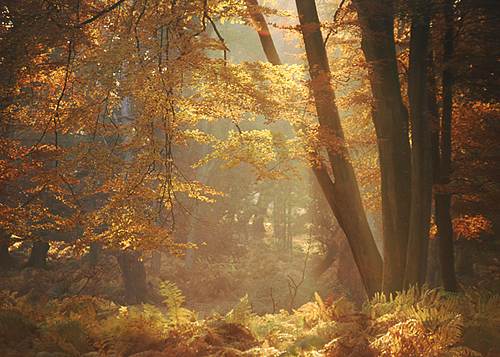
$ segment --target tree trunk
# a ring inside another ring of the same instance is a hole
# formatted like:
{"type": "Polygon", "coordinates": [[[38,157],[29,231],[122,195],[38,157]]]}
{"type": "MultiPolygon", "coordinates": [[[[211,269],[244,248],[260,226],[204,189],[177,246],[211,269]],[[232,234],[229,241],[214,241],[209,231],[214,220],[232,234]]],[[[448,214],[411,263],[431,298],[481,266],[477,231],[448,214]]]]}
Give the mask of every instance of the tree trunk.
{"type": "Polygon", "coordinates": [[[354,0],[353,3],[357,11],[362,33],[362,49],[371,71],[370,80],[374,100],[373,111],[373,119],[378,141],[379,157],[381,173],[381,182],[384,245],[383,252],[384,261],[383,274],[383,290],[387,293],[402,289],[408,237],[411,194],[410,187],[410,150],[408,134],[408,114],[402,100],[396,57],[396,53],[393,32],[393,5],[391,0],[372,1],[368,0],[354,0]]]}
{"type": "Polygon", "coordinates": [[[151,270],[152,274],[157,276],[160,275],[161,269],[161,252],[156,250],[152,252],[151,263],[151,270]]]}
{"type": "Polygon", "coordinates": [[[14,268],[16,264],[15,263],[15,259],[10,255],[9,248],[9,234],[8,234],[2,229],[0,229],[0,269],[4,269],[6,270],[14,268]]]}
{"type": "Polygon", "coordinates": [[[128,304],[138,304],[143,303],[146,301],[148,293],[146,278],[146,273],[143,261],[140,258],[139,252],[131,251],[124,251],[118,253],[117,259],[121,270],[125,293],[125,299],[128,304]]]}
{"type": "Polygon", "coordinates": [[[326,254],[314,265],[313,269],[313,273],[316,278],[319,278],[324,272],[330,268],[338,257],[340,252],[339,251],[339,244],[333,239],[326,242],[326,254]]]}
{"type": "Polygon", "coordinates": [[[475,244],[471,241],[466,239],[462,239],[455,243],[456,259],[456,272],[459,276],[468,277],[472,277],[474,274],[474,264],[473,253],[475,248],[475,244]]]}
{"type": "Polygon", "coordinates": [[[348,250],[347,244],[343,241],[344,242],[340,242],[339,249],[339,256],[337,266],[337,273],[339,282],[347,289],[352,300],[360,305],[366,301],[366,295],[363,290],[363,285],[359,273],[355,268],[355,263],[353,259],[352,255],[348,250]]]}
{"type": "MultiPolygon", "coordinates": [[[[449,184],[451,171],[451,136],[453,76],[451,66],[451,60],[453,52],[453,0],[446,0],[444,5],[445,33],[443,55],[443,62],[444,68],[442,78],[442,94],[443,98],[441,124],[441,140],[439,180],[440,185],[445,186],[449,184]]],[[[439,243],[439,251],[442,281],[445,289],[451,291],[457,291],[457,284],[454,264],[453,231],[451,217],[451,194],[441,187],[440,192],[435,192],[436,220],[439,243]]]]}
{"type": "Polygon", "coordinates": [[[426,274],[425,269],[427,262],[428,238],[432,201],[432,171],[430,117],[427,100],[428,100],[428,48],[430,23],[429,8],[429,0],[415,0],[412,4],[412,15],[408,86],[408,90],[412,136],[411,161],[411,200],[410,223],[405,271],[405,287],[412,285],[420,285],[424,283],[426,274]]]}
{"type": "Polygon", "coordinates": [[[45,268],[47,261],[47,254],[50,247],[48,242],[42,241],[34,241],[32,247],[30,256],[27,263],[26,262],[26,267],[41,268],[45,268]]]}
{"type": "Polygon", "coordinates": [[[441,275],[443,286],[447,291],[458,291],[455,270],[453,236],[453,231],[450,211],[451,199],[451,195],[440,193],[435,193],[436,218],[436,222],[438,230],[438,245],[440,261],[441,275]]]}
{"type": "Polygon", "coordinates": [[[267,58],[269,62],[275,65],[280,65],[281,61],[277,51],[274,44],[273,40],[266,22],[264,17],[261,12],[257,0],[246,0],[246,4],[249,12],[250,17],[255,28],[258,33],[261,44],[267,58]]]}
{"type": "MultiPolygon", "coordinates": [[[[433,51],[430,51],[429,56],[429,67],[427,93],[427,101],[431,125],[431,141],[430,139],[433,183],[435,184],[439,182],[440,155],[439,132],[439,112],[436,97],[436,81],[434,69],[434,55],[433,51]]],[[[438,239],[434,239],[429,242],[427,268],[426,281],[429,286],[433,288],[440,285],[440,269],[439,256],[438,239]]],[[[434,218],[436,215],[434,207],[434,218]]]]}
{"type": "MultiPolygon", "coordinates": [[[[313,171],[332,210],[347,238],[357,266],[362,278],[364,287],[369,296],[380,290],[382,273],[382,259],[377,249],[362,206],[360,195],[353,169],[349,161],[348,152],[329,154],[331,164],[337,168],[335,175],[335,184],[331,179],[325,167],[314,167],[313,171]]],[[[335,103],[335,97],[330,82],[330,72],[322,37],[319,27],[319,21],[314,1],[296,1],[302,28],[308,28],[303,34],[307,52],[318,116],[323,131],[332,131],[339,139],[343,140],[343,134],[337,109],[335,103]],[[314,31],[309,31],[308,24],[314,26],[314,31]]],[[[268,61],[279,66],[281,62],[276,50],[266,22],[259,10],[256,1],[247,1],[252,19],[258,31],[259,37],[268,61]]]]}
{"type": "Polygon", "coordinates": [[[356,263],[361,275],[366,292],[371,295],[380,289],[382,260],[375,244],[363,207],[359,190],[353,168],[350,162],[349,154],[344,144],[344,135],[335,101],[335,95],[331,84],[330,71],[326,51],[324,47],[315,1],[301,0],[296,0],[297,8],[309,66],[312,89],[321,132],[335,136],[342,145],[341,149],[327,148],[328,155],[334,178],[334,184],[324,168],[315,168],[314,172],[341,227],[345,233],[356,263]]]}
{"type": "Polygon", "coordinates": [[[435,288],[441,285],[440,278],[440,268],[438,246],[438,239],[433,239],[429,241],[428,258],[427,267],[426,284],[431,288],[435,288]]]}
{"type": "Polygon", "coordinates": [[[100,255],[101,257],[102,248],[101,244],[97,242],[92,242],[90,245],[90,250],[88,254],[88,256],[89,262],[91,266],[96,266],[99,260],[100,255]]]}

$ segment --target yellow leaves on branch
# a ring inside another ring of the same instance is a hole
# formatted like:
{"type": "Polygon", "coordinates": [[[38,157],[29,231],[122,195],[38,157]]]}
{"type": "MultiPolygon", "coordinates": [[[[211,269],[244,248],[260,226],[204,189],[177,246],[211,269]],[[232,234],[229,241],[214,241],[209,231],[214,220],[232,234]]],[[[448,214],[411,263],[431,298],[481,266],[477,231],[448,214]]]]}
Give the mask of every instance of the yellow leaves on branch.
{"type": "MultiPolygon", "coordinates": [[[[482,215],[462,215],[452,219],[453,231],[455,235],[455,239],[460,239],[471,240],[478,239],[484,234],[492,234],[493,230],[492,222],[482,215]]],[[[433,217],[431,224],[429,235],[431,239],[435,239],[438,234],[437,227],[433,217]]]]}
{"type": "MultiPolygon", "coordinates": [[[[234,63],[222,59],[219,51],[225,46],[217,36],[207,33],[212,26],[203,15],[208,15],[217,23],[248,23],[248,10],[245,1],[237,0],[199,2],[187,1],[174,3],[156,0],[140,1],[126,1],[97,20],[77,28],[69,26],[77,17],[70,5],[61,6],[61,14],[51,14],[70,23],[56,33],[30,39],[26,46],[36,48],[17,78],[14,103],[5,111],[21,135],[20,144],[1,140],[0,148],[8,153],[0,159],[0,182],[8,181],[20,195],[9,194],[10,203],[2,202],[1,223],[10,228],[17,225],[16,233],[29,235],[30,225],[44,217],[58,226],[68,226],[78,218],[84,222],[84,241],[100,240],[114,247],[140,247],[159,242],[155,237],[170,237],[171,232],[158,222],[166,219],[159,212],[173,210],[177,196],[210,203],[223,194],[207,184],[203,178],[190,177],[192,171],[216,162],[227,169],[246,164],[253,169],[257,179],[292,177],[301,163],[310,162],[313,155],[319,162],[326,147],[336,152],[345,146],[335,136],[319,132],[304,65],[274,65],[258,61],[234,63]],[[47,213],[47,205],[37,198],[43,191],[73,213],[68,215],[47,213]],[[269,129],[255,130],[265,124],[270,124],[269,129]]],[[[365,124],[367,116],[366,83],[361,76],[349,77],[333,65],[335,86],[346,90],[338,96],[346,128],[347,148],[357,152],[351,155],[359,173],[369,177],[362,182],[373,182],[372,167],[377,164],[371,151],[357,149],[370,141],[370,127],[365,124]],[[349,87],[343,85],[347,79],[351,81],[349,87]]],[[[83,1],[78,12],[80,22],[113,5],[113,0],[83,1]]],[[[359,64],[360,54],[345,47],[341,61],[359,64]]],[[[262,8],[265,15],[289,16],[268,8],[262,8]]],[[[49,26],[41,20],[39,27],[49,26]]]]}
{"type": "Polygon", "coordinates": [[[212,151],[196,163],[195,162],[194,167],[199,167],[205,165],[214,160],[226,169],[233,168],[242,164],[247,164],[251,166],[257,175],[257,179],[275,179],[282,178],[286,176],[293,175],[294,169],[293,159],[299,157],[293,150],[298,151],[297,146],[301,144],[293,139],[286,139],[282,134],[266,129],[261,130],[256,130],[240,131],[230,130],[227,137],[214,143],[212,151]]]}
{"type": "Polygon", "coordinates": [[[453,219],[453,229],[456,235],[457,240],[461,238],[469,240],[474,239],[478,239],[483,234],[489,234],[493,233],[491,221],[485,217],[481,215],[464,215],[453,219]]]}

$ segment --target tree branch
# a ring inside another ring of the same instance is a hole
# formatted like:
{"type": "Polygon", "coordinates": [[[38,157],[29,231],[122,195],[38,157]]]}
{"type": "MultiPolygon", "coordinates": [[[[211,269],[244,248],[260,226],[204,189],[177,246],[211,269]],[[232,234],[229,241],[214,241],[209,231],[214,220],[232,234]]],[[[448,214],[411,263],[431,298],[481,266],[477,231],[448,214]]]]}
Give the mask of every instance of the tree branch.
{"type": "Polygon", "coordinates": [[[327,42],[332,34],[336,33],[337,32],[337,28],[336,28],[338,20],[338,16],[345,2],[345,0],[342,0],[338,6],[338,7],[336,10],[334,15],[332,27],[325,38],[323,45],[325,48],[327,43],[327,42]]]}
{"type": "Polygon", "coordinates": [[[80,28],[96,20],[106,14],[110,12],[122,4],[125,0],[120,0],[115,3],[107,8],[104,9],[99,12],[93,16],[82,22],[77,26],[80,28]]]}

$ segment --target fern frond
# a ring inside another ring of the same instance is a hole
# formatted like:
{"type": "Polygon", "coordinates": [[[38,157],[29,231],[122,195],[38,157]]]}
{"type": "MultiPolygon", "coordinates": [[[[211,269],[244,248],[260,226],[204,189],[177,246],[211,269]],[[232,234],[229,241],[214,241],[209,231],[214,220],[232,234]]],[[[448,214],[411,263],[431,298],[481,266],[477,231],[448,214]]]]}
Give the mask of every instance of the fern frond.
{"type": "Polygon", "coordinates": [[[225,319],[228,322],[233,323],[237,323],[242,325],[247,326],[252,317],[254,316],[251,305],[248,298],[248,294],[241,298],[237,305],[230,311],[226,314],[225,319]]]}
{"type": "Polygon", "coordinates": [[[176,325],[184,324],[189,322],[195,318],[195,314],[191,311],[181,306],[185,303],[185,298],[182,292],[175,283],[168,281],[162,281],[160,285],[159,291],[163,298],[164,298],[163,302],[167,307],[168,311],[167,314],[169,321],[176,325]]]}

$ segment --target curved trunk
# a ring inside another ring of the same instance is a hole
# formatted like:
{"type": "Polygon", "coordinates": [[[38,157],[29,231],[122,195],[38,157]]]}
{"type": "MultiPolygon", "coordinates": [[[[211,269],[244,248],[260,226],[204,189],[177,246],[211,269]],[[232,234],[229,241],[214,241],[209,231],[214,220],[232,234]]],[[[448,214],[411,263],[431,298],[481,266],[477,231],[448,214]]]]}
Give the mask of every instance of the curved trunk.
{"type": "Polygon", "coordinates": [[[254,26],[257,30],[262,47],[269,62],[275,65],[280,65],[281,61],[277,51],[274,44],[273,40],[266,22],[264,17],[258,7],[258,0],[246,0],[246,4],[249,11],[250,17],[254,26]]]}
{"type": "MultiPolygon", "coordinates": [[[[329,151],[330,164],[334,170],[334,182],[324,167],[314,167],[313,171],[325,197],[346,236],[367,293],[371,295],[380,290],[382,274],[382,260],[375,243],[362,205],[361,198],[354,171],[348,157],[348,153],[344,148],[343,152],[337,152],[329,151]]],[[[331,133],[342,141],[344,137],[335,100],[335,95],[330,82],[330,70],[321,32],[315,1],[296,0],[311,76],[313,92],[319,121],[322,131],[331,133]]],[[[258,32],[264,51],[269,62],[279,66],[281,62],[276,50],[265,19],[259,11],[255,0],[246,0],[254,24],[258,32]]]]}
{"type": "Polygon", "coordinates": [[[371,295],[380,290],[382,260],[379,254],[362,205],[361,197],[355,174],[350,160],[348,151],[344,144],[345,140],[335,99],[335,94],[331,85],[331,75],[327,56],[322,37],[315,1],[296,0],[297,8],[308,61],[312,89],[321,132],[335,136],[341,144],[341,149],[327,148],[328,155],[334,179],[333,183],[327,172],[324,168],[315,168],[314,172],[339,224],[344,231],[367,293],[371,295]]]}

